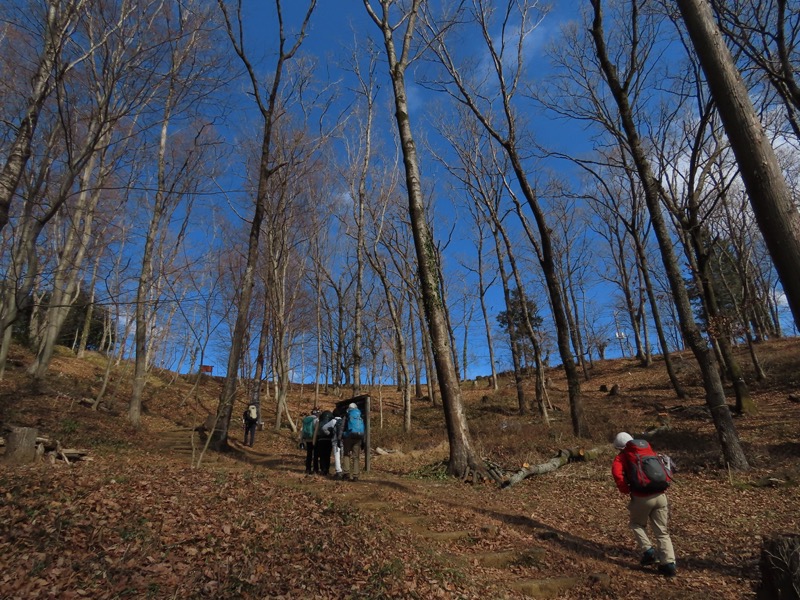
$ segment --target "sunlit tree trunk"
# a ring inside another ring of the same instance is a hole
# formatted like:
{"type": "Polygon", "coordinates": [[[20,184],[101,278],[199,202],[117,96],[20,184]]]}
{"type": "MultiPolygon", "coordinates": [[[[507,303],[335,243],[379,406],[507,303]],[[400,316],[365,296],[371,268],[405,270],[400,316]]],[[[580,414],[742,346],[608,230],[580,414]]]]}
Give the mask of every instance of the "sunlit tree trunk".
{"type": "Polygon", "coordinates": [[[45,22],[43,29],[44,37],[36,71],[31,80],[31,87],[24,112],[15,130],[15,134],[0,172],[0,232],[8,222],[10,206],[19,186],[25,167],[32,153],[32,145],[41,112],[48,98],[59,83],[75,65],[86,57],[77,57],[74,63],[61,63],[62,51],[74,31],[85,4],[85,0],[49,0],[45,4],[46,15],[42,15],[45,22]]]}
{"type": "Polygon", "coordinates": [[[655,234],[658,240],[662,258],[678,312],[682,334],[692,349],[700,369],[706,394],[706,401],[711,413],[726,462],[732,469],[745,470],[749,467],[725,399],[725,395],[717,368],[708,346],[695,322],[687,291],[684,285],[682,274],[672,247],[672,243],[662,211],[659,185],[643,147],[634,119],[628,92],[620,80],[616,66],[611,63],[606,46],[603,25],[602,0],[591,0],[593,11],[591,34],[602,73],[616,103],[622,127],[630,148],[631,155],[642,183],[646,202],[655,234]]]}
{"type": "Polygon", "coordinates": [[[513,309],[509,279],[505,265],[505,252],[502,246],[498,223],[492,222],[490,226],[495,242],[495,250],[498,266],[498,271],[503,289],[506,311],[509,316],[507,329],[511,353],[514,378],[519,414],[524,415],[527,411],[527,402],[523,385],[524,381],[520,356],[519,334],[514,323],[515,319],[511,317],[513,309]]]}
{"type": "Polygon", "coordinates": [[[737,161],[758,223],[778,273],[796,324],[800,324],[800,251],[800,216],[771,144],[765,133],[751,102],[748,91],[714,20],[708,0],[676,0],[706,76],[707,82],[737,161]]]}
{"type": "MultiPolygon", "coordinates": [[[[235,19],[231,19],[225,0],[217,0],[223,14],[231,43],[248,75],[254,97],[263,121],[262,126],[257,188],[247,246],[246,262],[241,281],[241,288],[228,358],[225,378],[217,409],[217,424],[213,433],[211,445],[216,451],[227,448],[228,429],[230,425],[236,391],[240,359],[245,348],[244,342],[249,323],[249,315],[265,212],[265,203],[270,192],[271,179],[283,166],[274,161],[274,135],[276,123],[282,113],[278,109],[282,87],[282,79],[287,62],[293,58],[303,41],[311,15],[316,5],[316,0],[311,0],[293,44],[287,48],[281,12],[281,1],[276,0],[279,21],[277,57],[265,99],[262,93],[262,78],[257,75],[243,47],[243,33],[238,28],[242,23],[242,1],[237,2],[235,19]]],[[[278,402],[277,411],[281,411],[282,397],[278,402]]],[[[276,362],[285,358],[275,356],[276,362]]],[[[276,328],[276,335],[283,333],[276,328]]],[[[281,364],[280,370],[284,370],[285,365],[281,364]]]]}
{"type": "Polygon", "coordinates": [[[398,16],[405,28],[399,56],[394,35],[400,32],[389,20],[393,2],[389,0],[378,0],[378,12],[373,9],[371,0],[364,0],[365,7],[382,34],[394,98],[395,116],[403,155],[411,225],[417,257],[421,291],[430,335],[450,445],[449,474],[464,477],[470,471],[486,474],[485,467],[473,447],[464,409],[459,381],[453,360],[453,351],[441,294],[440,273],[436,252],[436,246],[427,223],[418,157],[410,121],[405,76],[421,0],[412,0],[407,10],[398,16]]]}

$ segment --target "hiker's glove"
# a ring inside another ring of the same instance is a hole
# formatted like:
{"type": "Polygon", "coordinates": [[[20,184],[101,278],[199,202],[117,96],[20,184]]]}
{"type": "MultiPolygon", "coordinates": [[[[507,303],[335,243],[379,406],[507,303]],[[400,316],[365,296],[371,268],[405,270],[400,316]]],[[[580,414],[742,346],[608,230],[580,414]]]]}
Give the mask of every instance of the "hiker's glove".
{"type": "Polygon", "coordinates": [[[303,443],[302,440],[299,444],[298,448],[302,450],[306,449],[306,445],[304,441],[303,443]]]}

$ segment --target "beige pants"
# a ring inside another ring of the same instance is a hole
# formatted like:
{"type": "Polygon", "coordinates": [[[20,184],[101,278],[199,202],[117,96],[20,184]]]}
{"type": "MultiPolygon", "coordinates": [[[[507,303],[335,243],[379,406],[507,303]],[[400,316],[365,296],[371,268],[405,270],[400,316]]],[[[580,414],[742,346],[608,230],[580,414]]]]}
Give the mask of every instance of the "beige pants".
{"type": "Polygon", "coordinates": [[[649,522],[655,537],[659,560],[661,564],[675,563],[675,555],[668,529],[668,503],[666,493],[653,496],[645,497],[632,496],[628,507],[630,515],[630,526],[636,539],[640,552],[643,553],[650,549],[653,545],[647,535],[646,529],[649,522]]]}
{"type": "Polygon", "coordinates": [[[362,437],[346,437],[343,442],[343,453],[346,459],[347,469],[351,477],[356,479],[359,475],[362,437]]]}

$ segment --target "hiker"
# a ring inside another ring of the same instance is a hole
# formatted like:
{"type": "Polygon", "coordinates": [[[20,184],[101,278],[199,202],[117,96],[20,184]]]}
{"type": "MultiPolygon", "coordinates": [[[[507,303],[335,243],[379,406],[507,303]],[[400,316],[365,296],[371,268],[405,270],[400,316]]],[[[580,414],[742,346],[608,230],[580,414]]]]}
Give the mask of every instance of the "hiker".
{"type": "Polygon", "coordinates": [[[333,416],[335,417],[323,426],[323,430],[330,436],[333,453],[335,474],[333,478],[340,481],[343,477],[341,458],[342,454],[344,420],[339,416],[333,416]]]}
{"type": "MultiPolygon", "coordinates": [[[[319,411],[314,408],[311,412],[303,416],[301,423],[299,442],[299,449],[306,449],[305,470],[305,475],[311,475],[314,456],[314,434],[317,423],[317,415],[319,411]]],[[[318,471],[318,465],[315,471],[318,471]]]]}
{"type": "Polygon", "coordinates": [[[253,446],[254,442],[255,433],[258,421],[258,407],[254,404],[250,404],[243,414],[242,419],[244,427],[244,445],[251,447],[253,446]]]}
{"type": "Polygon", "coordinates": [[[331,436],[329,431],[324,431],[324,427],[334,419],[333,412],[325,410],[320,413],[315,429],[314,436],[314,462],[315,468],[318,468],[319,473],[327,477],[330,473],[331,452],[332,448],[331,436]]]}
{"type": "Polygon", "coordinates": [[[620,493],[631,496],[628,506],[631,527],[641,555],[640,565],[645,566],[658,563],[658,572],[670,578],[676,574],[675,554],[668,530],[668,503],[665,491],[669,485],[673,464],[669,457],[659,457],[645,440],[634,440],[632,436],[626,432],[619,432],[612,443],[619,452],[612,463],[612,474],[620,493]],[[646,531],[649,522],[655,535],[657,549],[653,546],[646,531]]]}
{"type": "Polygon", "coordinates": [[[348,476],[351,481],[357,481],[359,476],[360,459],[360,455],[364,440],[364,423],[361,412],[355,403],[350,403],[347,410],[343,430],[343,451],[348,467],[348,476]]]}

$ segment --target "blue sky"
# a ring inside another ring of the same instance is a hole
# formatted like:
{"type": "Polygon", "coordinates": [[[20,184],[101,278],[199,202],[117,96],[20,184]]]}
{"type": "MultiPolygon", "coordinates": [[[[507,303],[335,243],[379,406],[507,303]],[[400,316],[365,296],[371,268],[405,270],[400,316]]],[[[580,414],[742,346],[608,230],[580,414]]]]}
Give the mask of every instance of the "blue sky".
{"type": "MultiPolygon", "coordinates": [[[[354,39],[377,35],[377,29],[367,14],[360,0],[319,0],[307,38],[303,44],[302,53],[315,58],[320,79],[343,82],[347,75],[341,68],[342,59],[350,54],[354,39]]],[[[277,28],[273,1],[247,3],[246,34],[254,60],[260,57],[264,70],[272,69],[277,28]]],[[[541,68],[543,76],[547,66],[544,49],[558,33],[563,23],[577,17],[578,4],[560,1],[528,38],[526,46],[526,60],[532,70],[541,68]]],[[[568,141],[561,151],[589,150],[588,135],[578,125],[537,116],[535,126],[536,138],[545,145],[559,146],[568,141]]],[[[414,68],[408,72],[412,125],[419,140],[436,137],[428,121],[431,112],[445,100],[442,96],[413,83],[414,68]]],[[[461,287],[474,287],[474,282],[467,279],[458,263],[475,255],[474,245],[469,238],[456,235],[450,243],[444,261],[451,278],[450,286],[456,299],[461,287]]],[[[458,213],[451,188],[439,185],[435,193],[435,212],[437,216],[437,232],[442,236],[471,221],[469,215],[458,213]]],[[[470,351],[468,377],[490,373],[483,324],[480,320],[480,311],[476,304],[472,311],[473,317],[469,327],[470,351]]],[[[284,3],[284,21],[289,45],[307,7],[307,2],[299,0],[284,3]]],[[[488,295],[490,318],[505,309],[499,283],[488,295]]],[[[440,169],[433,160],[423,158],[423,172],[429,176],[428,187],[433,180],[439,181],[440,169]]],[[[548,323],[547,300],[543,290],[537,290],[531,285],[528,292],[534,296],[548,323]]],[[[510,359],[499,342],[496,348],[499,370],[509,369],[510,359]]],[[[377,71],[382,80],[383,103],[391,88],[385,83],[388,76],[384,63],[377,71]]],[[[454,322],[462,321],[463,302],[451,302],[454,322]]],[[[463,342],[463,329],[459,328],[455,335],[459,345],[463,342]]],[[[573,169],[563,162],[550,168],[573,169]]],[[[382,120],[383,126],[394,126],[390,120],[382,120]]],[[[557,352],[550,356],[557,361],[557,352]]],[[[391,136],[385,129],[382,135],[391,136]]]]}
{"type": "MultiPolygon", "coordinates": [[[[361,0],[319,0],[301,53],[316,59],[319,81],[336,82],[345,89],[347,74],[341,67],[343,61],[351,52],[354,40],[377,35],[377,29],[366,13],[361,0]]],[[[537,80],[546,75],[549,68],[545,50],[559,35],[561,27],[570,20],[578,19],[581,3],[558,1],[529,38],[525,47],[528,76],[537,80]]],[[[537,143],[570,154],[588,153],[592,147],[591,134],[581,124],[535,112],[532,107],[530,116],[537,143]]],[[[270,70],[274,62],[275,36],[277,31],[273,0],[249,0],[246,18],[246,33],[252,58],[266,70],[270,70]]],[[[437,232],[441,237],[454,229],[459,233],[465,230],[460,226],[472,221],[468,214],[459,214],[452,190],[442,183],[441,168],[423,154],[422,172],[427,176],[427,186],[434,189],[437,232]]],[[[459,286],[474,287],[475,283],[458,265],[475,255],[474,245],[468,237],[456,234],[452,240],[445,257],[445,266],[453,293],[450,306],[455,322],[460,322],[464,304],[457,302],[459,286]]],[[[412,123],[420,148],[424,139],[434,139],[436,135],[429,118],[444,101],[444,97],[413,83],[414,68],[407,72],[412,123]]],[[[470,353],[469,378],[490,372],[479,308],[475,305],[469,331],[470,353]]],[[[587,293],[589,301],[605,311],[598,317],[614,324],[613,298],[616,290],[596,276],[587,293]]],[[[289,45],[308,4],[305,0],[285,0],[283,4],[285,24],[289,45]]],[[[530,283],[536,280],[537,267],[531,264],[528,291],[536,300],[548,326],[550,322],[544,290],[530,283]]],[[[576,169],[565,161],[550,161],[543,166],[570,180],[576,178],[576,169]]],[[[501,289],[498,283],[489,294],[488,301],[491,318],[504,309],[501,289]]],[[[388,102],[389,88],[385,63],[377,71],[382,79],[382,102],[388,102]]],[[[606,352],[609,357],[618,356],[621,351],[612,326],[610,330],[611,342],[606,352]]],[[[509,353],[501,351],[498,343],[498,369],[509,369],[509,353]]],[[[379,123],[386,128],[395,126],[390,118],[385,118],[379,123]]],[[[459,346],[463,341],[463,329],[458,329],[456,337],[459,346]]],[[[625,333],[624,319],[619,316],[620,328],[625,333]]],[[[468,54],[472,48],[466,45],[459,50],[468,54]]],[[[390,130],[384,129],[382,135],[390,140],[390,130]]],[[[551,359],[558,361],[557,352],[551,351],[551,359]]],[[[479,38],[475,42],[478,49],[484,46],[479,38]]],[[[343,92],[342,102],[350,101],[343,92]]],[[[244,105],[250,100],[242,98],[244,105]]]]}

